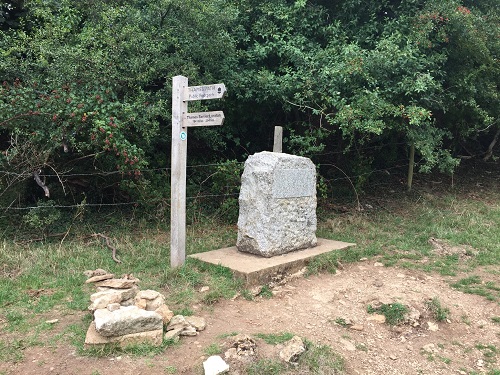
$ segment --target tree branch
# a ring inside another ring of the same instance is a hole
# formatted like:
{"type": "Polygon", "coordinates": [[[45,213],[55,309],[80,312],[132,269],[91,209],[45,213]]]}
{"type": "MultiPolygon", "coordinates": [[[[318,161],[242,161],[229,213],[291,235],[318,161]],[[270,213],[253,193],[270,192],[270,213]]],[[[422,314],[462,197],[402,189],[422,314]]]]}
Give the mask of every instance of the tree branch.
{"type": "Polygon", "coordinates": [[[492,141],[489,146],[485,156],[483,157],[483,161],[486,161],[490,159],[493,154],[493,148],[498,141],[498,140],[500,136],[500,129],[499,127],[492,141]]]}
{"type": "Polygon", "coordinates": [[[36,182],[44,191],[46,197],[50,197],[50,193],[48,188],[40,178],[39,173],[40,175],[41,171],[40,169],[33,171],[33,175],[36,182]]]}

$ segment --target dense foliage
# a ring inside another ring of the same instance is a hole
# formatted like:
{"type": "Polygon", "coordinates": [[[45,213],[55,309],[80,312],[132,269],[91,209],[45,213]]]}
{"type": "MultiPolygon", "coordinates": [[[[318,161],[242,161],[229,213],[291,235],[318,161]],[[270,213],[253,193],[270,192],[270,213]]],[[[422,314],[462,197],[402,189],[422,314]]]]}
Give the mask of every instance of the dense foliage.
{"type": "MultiPolygon", "coordinates": [[[[0,14],[0,78],[0,121],[2,205],[27,205],[42,199],[44,193],[32,179],[34,173],[42,177],[53,199],[61,204],[128,202],[168,206],[168,172],[170,149],[170,81],[175,74],[188,76],[191,84],[225,83],[229,94],[224,101],[190,103],[190,110],[223,109],[227,115],[224,127],[196,129],[189,138],[189,163],[207,166],[189,172],[191,196],[205,184],[213,195],[233,193],[242,160],[251,153],[271,148],[274,125],[285,127],[285,151],[306,155],[322,166],[320,172],[327,181],[341,168],[351,176],[378,168],[387,168],[407,159],[409,146],[415,148],[420,171],[452,171],[461,156],[482,156],[499,128],[500,101],[498,96],[500,39],[499,14],[495,0],[384,1],[228,0],[94,0],[85,2],[70,0],[21,0],[2,3],[0,14]]],[[[236,204],[225,197],[211,203],[230,207],[236,204]]]]}

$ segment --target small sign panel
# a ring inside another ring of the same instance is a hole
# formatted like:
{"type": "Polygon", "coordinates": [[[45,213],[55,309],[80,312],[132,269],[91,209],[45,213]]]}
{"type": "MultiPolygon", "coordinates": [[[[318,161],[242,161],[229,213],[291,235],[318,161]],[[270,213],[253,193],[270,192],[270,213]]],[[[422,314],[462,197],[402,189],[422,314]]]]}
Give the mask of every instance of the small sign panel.
{"type": "Polygon", "coordinates": [[[275,171],[274,181],[272,188],[273,198],[289,198],[312,197],[316,195],[316,175],[314,169],[280,169],[275,171]]]}
{"type": "Polygon", "coordinates": [[[201,100],[218,99],[223,97],[226,91],[226,86],[222,83],[218,84],[186,87],[184,94],[184,100],[187,101],[201,100]]]}
{"type": "Polygon", "coordinates": [[[188,113],[184,114],[183,119],[183,126],[187,127],[206,126],[215,126],[222,125],[224,121],[224,115],[223,111],[212,111],[210,112],[204,112],[188,113]]]}

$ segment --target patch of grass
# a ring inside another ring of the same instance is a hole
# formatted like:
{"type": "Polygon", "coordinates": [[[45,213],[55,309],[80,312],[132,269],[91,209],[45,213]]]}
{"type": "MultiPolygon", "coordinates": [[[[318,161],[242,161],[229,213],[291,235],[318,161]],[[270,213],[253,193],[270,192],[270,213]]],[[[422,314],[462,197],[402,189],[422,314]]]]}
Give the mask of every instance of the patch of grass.
{"type": "Polygon", "coordinates": [[[500,316],[494,316],[496,317],[492,317],[491,319],[494,323],[499,324],[500,324],[500,316]]]}
{"type": "Polygon", "coordinates": [[[442,361],[442,362],[446,364],[450,364],[452,361],[452,360],[446,357],[440,356],[437,357],[442,361]]]}
{"type": "Polygon", "coordinates": [[[489,190],[488,202],[481,202],[476,199],[471,199],[461,194],[445,192],[435,195],[418,192],[414,195],[383,200],[384,210],[375,210],[333,216],[331,213],[324,213],[325,219],[319,226],[318,234],[324,237],[358,244],[339,259],[344,263],[350,257],[356,261],[361,257],[369,257],[375,255],[382,255],[384,265],[400,265],[403,261],[406,266],[444,274],[454,274],[462,268],[465,262],[468,268],[483,265],[500,265],[500,244],[497,239],[496,226],[500,217],[498,204],[490,204],[500,198],[500,192],[489,190]],[[440,256],[434,253],[427,241],[431,237],[442,239],[451,245],[466,244],[478,251],[472,251],[466,259],[459,259],[455,256],[440,256]],[[422,264],[415,260],[424,257],[428,258],[428,262],[422,264]]]}
{"type": "Polygon", "coordinates": [[[475,348],[481,351],[484,357],[485,361],[489,363],[493,363],[496,362],[496,358],[498,353],[499,353],[499,349],[494,345],[490,344],[485,345],[479,343],[475,345],[475,348]]]}
{"type": "Polygon", "coordinates": [[[461,316],[461,321],[467,325],[470,326],[471,324],[470,318],[466,315],[465,314],[461,316]]]}
{"type": "Polygon", "coordinates": [[[500,288],[495,283],[490,281],[483,283],[480,277],[475,275],[462,279],[450,285],[451,286],[468,294],[474,294],[482,296],[491,301],[500,301],[500,288]]]}
{"type": "Polygon", "coordinates": [[[204,349],[204,353],[208,356],[217,355],[221,353],[222,352],[221,348],[218,344],[214,343],[213,343],[204,349]]]}
{"type": "Polygon", "coordinates": [[[263,285],[261,289],[261,290],[258,295],[264,298],[269,299],[273,297],[272,289],[267,285],[263,285]]]}
{"type": "Polygon", "coordinates": [[[183,266],[174,269],[166,268],[161,279],[161,283],[162,287],[168,290],[167,297],[167,302],[172,306],[177,306],[177,309],[185,309],[195,302],[198,297],[194,290],[203,285],[209,286],[209,291],[200,297],[203,302],[209,305],[217,303],[221,299],[231,298],[241,290],[243,286],[242,280],[236,279],[229,268],[218,265],[207,264],[197,260],[189,258],[183,266]]]}
{"type": "Polygon", "coordinates": [[[405,305],[395,302],[397,303],[386,304],[382,304],[379,308],[374,308],[369,304],[367,309],[368,313],[379,313],[385,316],[386,322],[390,325],[396,325],[404,321],[405,315],[408,311],[408,309],[405,305]]]}
{"type": "Polygon", "coordinates": [[[326,272],[330,273],[335,274],[339,264],[338,258],[337,254],[331,253],[327,253],[315,257],[310,261],[308,262],[307,267],[306,276],[318,274],[322,272],[326,272]]]}
{"type": "Polygon", "coordinates": [[[177,372],[177,368],[173,366],[166,366],[165,368],[165,372],[168,374],[175,374],[177,372]]]}
{"type": "Polygon", "coordinates": [[[445,320],[448,319],[450,312],[449,308],[443,307],[437,297],[435,297],[431,300],[426,302],[426,305],[429,310],[434,318],[436,320],[440,322],[445,320]]]}
{"type": "Polygon", "coordinates": [[[264,340],[267,344],[274,345],[280,344],[286,342],[290,340],[294,337],[294,334],[287,332],[282,332],[284,333],[271,334],[267,334],[259,333],[255,335],[257,337],[264,340]]]}
{"type": "Polygon", "coordinates": [[[2,340],[0,343],[0,361],[5,362],[9,362],[16,363],[22,361],[24,358],[24,351],[25,347],[22,340],[14,340],[10,342],[6,342],[2,340]]]}
{"type": "Polygon", "coordinates": [[[11,332],[15,330],[25,331],[29,326],[28,321],[26,318],[25,314],[18,310],[12,310],[6,312],[5,316],[8,326],[7,325],[7,330],[11,332]]]}
{"type": "Polygon", "coordinates": [[[149,344],[145,343],[137,344],[133,344],[122,347],[116,344],[106,344],[102,346],[96,347],[91,347],[83,350],[78,354],[93,357],[98,357],[98,358],[115,356],[124,354],[134,356],[151,357],[163,353],[165,349],[174,344],[172,340],[164,340],[161,346],[156,346],[149,344]]]}
{"type": "Polygon", "coordinates": [[[441,258],[436,259],[433,265],[439,272],[442,276],[455,276],[459,268],[459,259],[458,255],[448,255],[441,258]]]}
{"type": "Polygon", "coordinates": [[[288,367],[279,360],[269,359],[261,359],[256,362],[251,364],[246,371],[248,375],[279,375],[283,373],[288,367]]]}
{"type": "Polygon", "coordinates": [[[336,375],[344,374],[345,368],[344,359],[338,354],[333,351],[330,346],[324,345],[315,345],[307,340],[306,341],[306,350],[299,358],[297,369],[297,374],[313,374],[336,375]]]}
{"type": "Polygon", "coordinates": [[[255,298],[254,297],[251,291],[247,289],[245,289],[241,291],[241,294],[243,298],[249,301],[251,301],[255,298]]]}
{"type": "Polygon", "coordinates": [[[220,338],[225,339],[223,338],[233,337],[239,334],[237,333],[239,332],[232,332],[230,333],[222,334],[216,337],[220,338]]]}
{"type": "Polygon", "coordinates": [[[355,348],[358,350],[366,352],[368,351],[368,348],[366,344],[362,343],[357,343],[356,345],[355,343],[355,348]]]}
{"type": "Polygon", "coordinates": [[[339,318],[341,317],[334,319],[334,323],[335,323],[343,327],[347,327],[348,325],[344,318],[339,318]]]}
{"type": "Polygon", "coordinates": [[[174,313],[175,315],[190,316],[194,315],[194,313],[192,309],[186,307],[179,310],[175,310],[174,313]]]}

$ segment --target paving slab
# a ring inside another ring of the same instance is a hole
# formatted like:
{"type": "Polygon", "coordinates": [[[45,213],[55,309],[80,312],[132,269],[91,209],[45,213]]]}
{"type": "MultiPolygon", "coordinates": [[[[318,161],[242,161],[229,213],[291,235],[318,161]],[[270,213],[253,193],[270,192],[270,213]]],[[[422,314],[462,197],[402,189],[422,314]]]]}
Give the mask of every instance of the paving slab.
{"type": "Polygon", "coordinates": [[[278,274],[291,274],[297,272],[308,264],[311,260],[320,255],[332,252],[345,250],[356,245],[353,243],[349,243],[326,239],[318,238],[318,242],[317,246],[280,255],[275,256],[268,258],[238,251],[236,247],[229,247],[202,253],[192,254],[187,257],[197,259],[203,262],[228,267],[236,277],[243,278],[247,286],[262,285],[268,283],[272,278],[278,274]]]}

